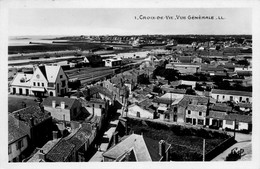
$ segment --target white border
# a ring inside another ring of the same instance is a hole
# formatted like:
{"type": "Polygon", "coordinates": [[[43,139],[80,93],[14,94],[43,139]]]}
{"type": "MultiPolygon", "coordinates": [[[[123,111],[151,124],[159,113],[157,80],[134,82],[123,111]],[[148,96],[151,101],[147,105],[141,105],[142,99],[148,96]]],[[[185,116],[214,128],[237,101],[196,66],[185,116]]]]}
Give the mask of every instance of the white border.
{"type": "Polygon", "coordinates": [[[81,0],[10,0],[1,0],[0,4],[0,55],[1,59],[0,64],[0,71],[1,101],[0,105],[1,109],[1,119],[0,128],[2,137],[0,143],[0,168],[18,168],[16,167],[33,168],[39,167],[50,168],[58,167],[67,168],[107,168],[134,168],[138,167],[143,168],[190,168],[188,169],[197,168],[233,168],[237,169],[244,168],[260,168],[260,164],[258,160],[260,156],[259,153],[260,151],[259,146],[260,142],[259,137],[259,115],[258,111],[260,107],[258,103],[259,97],[259,93],[260,75],[258,69],[260,64],[259,60],[260,54],[260,15],[258,11],[260,10],[260,1],[256,0],[233,0],[227,1],[221,0],[213,0],[209,1],[203,0],[187,1],[153,0],[108,0],[89,0],[87,1],[81,0]],[[253,159],[249,162],[207,162],[203,163],[199,162],[182,162],[160,163],[91,163],[35,163],[37,164],[29,163],[7,163],[8,159],[7,152],[7,128],[7,114],[8,110],[7,105],[7,62],[8,54],[7,56],[8,32],[8,9],[11,8],[203,8],[252,8],[253,14],[253,59],[253,136],[253,145],[252,149],[253,153],[253,159]]]}

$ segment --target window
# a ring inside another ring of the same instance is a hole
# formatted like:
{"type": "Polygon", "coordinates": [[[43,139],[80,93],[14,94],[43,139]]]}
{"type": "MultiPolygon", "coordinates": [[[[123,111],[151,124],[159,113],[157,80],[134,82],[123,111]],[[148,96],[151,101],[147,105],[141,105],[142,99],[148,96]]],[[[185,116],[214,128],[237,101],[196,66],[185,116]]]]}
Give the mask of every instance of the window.
{"type": "Polygon", "coordinates": [[[40,83],[38,81],[38,86],[40,86],[40,83]]]}
{"type": "Polygon", "coordinates": [[[136,116],[139,117],[140,117],[140,112],[138,110],[136,116]]]}
{"type": "Polygon", "coordinates": [[[246,102],[249,102],[249,98],[246,98],[246,102]]]}
{"type": "Polygon", "coordinates": [[[239,102],[241,102],[242,101],[242,97],[239,97],[239,102]]]}
{"type": "Polygon", "coordinates": [[[186,123],[192,123],[192,119],[190,118],[186,118],[186,123]]]}
{"type": "Polygon", "coordinates": [[[37,83],[33,82],[33,86],[36,86],[36,84],[37,83]]]}
{"type": "Polygon", "coordinates": [[[217,95],[217,100],[219,100],[219,95],[217,95]]]}
{"type": "Polygon", "coordinates": [[[63,78],[63,75],[60,75],[60,78],[63,78]]]}
{"type": "Polygon", "coordinates": [[[202,112],[199,112],[199,116],[202,116],[202,112]]]}
{"type": "Polygon", "coordinates": [[[44,83],[42,83],[42,87],[44,87],[44,83]]]}
{"type": "Polygon", "coordinates": [[[233,101],[233,96],[230,96],[230,101],[233,101]]]}
{"type": "Polygon", "coordinates": [[[174,112],[177,112],[177,107],[174,107],[174,112]]]}
{"type": "Polygon", "coordinates": [[[54,83],[48,83],[48,87],[54,87],[54,83]]]}
{"type": "Polygon", "coordinates": [[[16,145],[16,149],[18,150],[22,148],[23,146],[23,140],[19,140],[16,145]]]}
{"type": "Polygon", "coordinates": [[[62,87],[65,87],[66,85],[66,81],[65,80],[61,81],[62,83],[62,87]]]}
{"type": "Polygon", "coordinates": [[[225,99],[225,95],[223,95],[223,99],[225,99]]]}
{"type": "Polygon", "coordinates": [[[226,120],[226,124],[229,125],[233,125],[233,121],[229,120],[226,120]]]}
{"type": "Polygon", "coordinates": [[[188,110],[188,114],[191,114],[191,112],[192,111],[188,110]]]}
{"type": "Polygon", "coordinates": [[[8,146],[8,154],[11,154],[12,152],[11,148],[12,147],[8,146]]]}
{"type": "Polygon", "coordinates": [[[198,125],[204,125],[204,120],[202,119],[198,119],[198,125]]]}

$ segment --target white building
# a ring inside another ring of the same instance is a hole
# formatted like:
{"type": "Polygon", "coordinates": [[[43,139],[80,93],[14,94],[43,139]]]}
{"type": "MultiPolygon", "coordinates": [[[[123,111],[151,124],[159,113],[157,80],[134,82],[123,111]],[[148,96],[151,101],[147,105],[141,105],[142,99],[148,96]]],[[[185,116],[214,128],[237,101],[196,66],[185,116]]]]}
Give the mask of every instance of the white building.
{"type": "Polygon", "coordinates": [[[66,94],[68,90],[68,78],[67,76],[61,67],[62,66],[40,66],[35,69],[35,70],[33,74],[29,74],[19,73],[15,76],[13,80],[10,84],[11,92],[13,94],[25,95],[46,96],[58,96],[66,94]]]}
{"type": "Polygon", "coordinates": [[[105,66],[110,67],[120,66],[122,62],[122,59],[118,58],[108,58],[110,59],[106,59],[105,62],[105,66]]]}
{"type": "Polygon", "coordinates": [[[252,92],[239,91],[231,90],[227,90],[213,89],[211,92],[211,97],[217,100],[217,102],[233,101],[238,102],[250,102],[251,104],[252,100],[252,92]]]}

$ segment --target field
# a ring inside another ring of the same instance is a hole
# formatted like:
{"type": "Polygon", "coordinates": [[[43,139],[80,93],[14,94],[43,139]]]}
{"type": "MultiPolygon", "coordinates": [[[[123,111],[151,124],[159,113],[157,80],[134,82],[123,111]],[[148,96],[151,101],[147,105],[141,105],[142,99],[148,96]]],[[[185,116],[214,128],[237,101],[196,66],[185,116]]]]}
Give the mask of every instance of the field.
{"type": "Polygon", "coordinates": [[[23,103],[24,102],[28,108],[29,105],[30,106],[34,105],[38,105],[38,103],[34,101],[35,98],[34,97],[20,96],[10,95],[8,98],[8,112],[10,112],[10,113],[17,110],[24,108],[23,103]]]}
{"type": "Polygon", "coordinates": [[[172,145],[170,152],[170,159],[174,161],[202,161],[203,143],[203,139],[206,139],[205,150],[206,154],[216,147],[218,145],[228,138],[229,136],[221,133],[210,131],[202,130],[198,130],[191,128],[185,128],[178,126],[173,127],[168,127],[164,125],[160,124],[152,123],[153,122],[147,123],[147,122],[130,119],[128,119],[131,130],[130,133],[132,132],[142,134],[147,137],[153,139],[157,141],[164,140],[168,143],[172,145]]]}

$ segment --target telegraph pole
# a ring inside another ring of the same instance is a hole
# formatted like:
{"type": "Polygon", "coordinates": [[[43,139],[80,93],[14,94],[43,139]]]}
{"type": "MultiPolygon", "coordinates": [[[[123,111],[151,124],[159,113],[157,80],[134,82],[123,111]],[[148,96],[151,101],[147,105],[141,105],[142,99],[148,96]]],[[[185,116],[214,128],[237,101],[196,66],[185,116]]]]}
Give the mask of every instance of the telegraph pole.
{"type": "Polygon", "coordinates": [[[203,139],[203,161],[205,161],[205,139],[203,139]]]}

